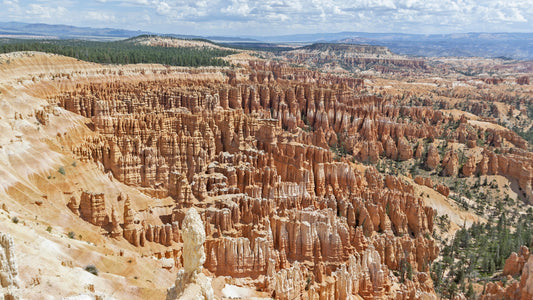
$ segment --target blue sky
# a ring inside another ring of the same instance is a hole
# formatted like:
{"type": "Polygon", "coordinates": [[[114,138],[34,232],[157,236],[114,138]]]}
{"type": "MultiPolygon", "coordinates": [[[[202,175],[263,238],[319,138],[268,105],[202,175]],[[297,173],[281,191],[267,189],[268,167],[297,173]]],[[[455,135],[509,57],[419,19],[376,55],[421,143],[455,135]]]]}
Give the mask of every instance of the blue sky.
{"type": "Polygon", "coordinates": [[[244,0],[197,0],[88,0],[84,1],[68,0],[63,1],[25,0],[0,0],[2,7],[0,11],[0,20],[96,27],[109,27],[165,33],[208,35],[266,35],[351,31],[379,32],[429,33],[484,32],[533,32],[533,0],[478,0],[333,0],[266,0],[262,1],[244,0]]]}

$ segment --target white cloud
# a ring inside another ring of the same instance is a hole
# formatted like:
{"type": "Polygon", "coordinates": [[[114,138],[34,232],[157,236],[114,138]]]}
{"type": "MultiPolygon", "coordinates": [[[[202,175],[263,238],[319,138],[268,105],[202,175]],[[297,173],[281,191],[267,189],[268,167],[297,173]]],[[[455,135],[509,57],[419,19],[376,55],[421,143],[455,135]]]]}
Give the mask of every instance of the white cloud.
{"type": "Polygon", "coordinates": [[[11,13],[17,12],[20,11],[20,7],[18,4],[19,1],[17,0],[4,0],[2,3],[5,10],[11,13]]]}
{"type": "Polygon", "coordinates": [[[162,15],[169,15],[171,12],[171,8],[169,4],[165,2],[159,2],[156,9],[157,13],[158,13],[162,15]]]}
{"type": "Polygon", "coordinates": [[[106,22],[125,28],[191,34],[254,34],[265,35],[322,32],[357,31],[390,32],[395,31],[425,33],[439,32],[500,31],[531,31],[533,19],[533,7],[530,0],[503,1],[499,0],[368,0],[347,1],[343,0],[147,0],[96,0],[92,1],[74,0],[63,1],[55,0],[2,0],[6,9],[0,12],[0,16],[3,20],[10,19],[33,21],[37,20],[46,21],[70,22],[76,25],[102,25],[106,22]],[[16,6],[20,7],[18,13],[13,10],[16,6]]]}
{"type": "Polygon", "coordinates": [[[115,14],[97,11],[89,11],[86,16],[86,19],[91,20],[105,22],[115,22],[116,20],[115,14]]]}
{"type": "Polygon", "coordinates": [[[52,7],[44,6],[36,4],[30,4],[26,10],[24,11],[28,14],[33,16],[34,18],[47,20],[48,19],[55,19],[63,16],[67,13],[67,9],[61,6],[56,7],[52,7]]]}
{"type": "Polygon", "coordinates": [[[251,9],[248,5],[247,0],[231,0],[231,4],[227,7],[223,7],[221,11],[225,14],[230,15],[247,16],[251,13],[251,9]]]}
{"type": "Polygon", "coordinates": [[[147,5],[151,3],[147,0],[93,0],[100,3],[109,3],[113,2],[120,3],[128,4],[147,5]]]}

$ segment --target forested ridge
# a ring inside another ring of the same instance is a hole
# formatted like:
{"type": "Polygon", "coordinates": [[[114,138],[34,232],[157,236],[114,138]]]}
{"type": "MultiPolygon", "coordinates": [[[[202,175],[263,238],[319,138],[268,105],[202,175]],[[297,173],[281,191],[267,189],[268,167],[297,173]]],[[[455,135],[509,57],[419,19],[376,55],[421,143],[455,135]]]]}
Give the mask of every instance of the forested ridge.
{"type": "Polygon", "coordinates": [[[235,51],[209,48],[178,48],[154,46],[148,46],[132,43],[131,39],[122,41],[105,42],[74,40],[23,40],[5,39],[0,41],[0,53],[6,53],[20,51],[35,51],[51,53],[67,56],[86,61],[107,64],[125,64],[148,63],[156,63],[175,66],[226,66],[230,64],[219,58],[235,53],[235,51]]]}

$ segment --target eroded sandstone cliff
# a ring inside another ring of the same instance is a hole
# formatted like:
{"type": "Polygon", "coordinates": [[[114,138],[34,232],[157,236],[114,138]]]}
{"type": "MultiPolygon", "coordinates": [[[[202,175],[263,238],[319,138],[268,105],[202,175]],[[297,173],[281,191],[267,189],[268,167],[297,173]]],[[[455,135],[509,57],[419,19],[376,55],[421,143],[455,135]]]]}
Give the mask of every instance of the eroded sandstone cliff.
{"type": "MultiPolygon", "coordinates": [[[[148,243],[158,243],[179,251],[184,240],[182,223],[186,210],[193,206],[200,209],[207,236],[205,268],[216,275],[251,279],[259,289],[275,293],[276,297],[291,299],[296,295],[308,294],[311,299],[347,295],[390,297],[398,293],[434,295],[428,273],[428,264],[438,256],[438,249],[431,237],[434,212],[415,194],[411,185],[393,176],[382,176],[374,168],[360,169],[342,153],[366,160],[363,143],[385,149],[384,155],[405,160],[415,155],[414,138],[422,138],[435,131],[429,124],[389,124],[380,115],[394,113],[379,97],[357,95],[364,82],[357,79],[322,74],[277,63],[251,62],[249,67],[237,73],[228,71],[226,82],[168,79],[153,81],[91,83],[77,86],[50,98],[51,102],[90,119],[97,134],[71,149],[79,158],[100,164],[118,180],[156,198],[173,197],[173,206],[149,213],[135,211],[126,195],[108,205],[97,195],[83,194],[79,209],[82,217],[115,236],[120,218],[103,214],[107,207],[123,207],[123,237],[135,246],[143,247],[148,243]],[[283,276],[293,276],[294,286],[287,290],[283,276]],[[397,277],[394,273],[404,272],[408,264],[414,275],[397,277]],[[163,222],[154,222],[155,217],[163,222]]],[[[173,255],[176,267],[181,265],[180,256],[173,255]]]]}
{"type": "MultiPolygon", "coordinates": [[[[156,258],[164,270],[184,269],[175,284],[182,292],[198,276],[228,278],[280,299],[316,299],[361,298],[431,299],[436,297],[429,270],[439,251],[433,232],[436,210],[428,206],[428,189],[434,198],[448,199],[454,187],[443,183],[442,178],[502,175],[514,180],[527,199],[532,200],[533,159],[524,140],[514,132],[496,124],[494,120],[466,114],[456,115],[452,103],[440,110],[434,101],[420,96],[427,92],[440,97],[467,97],[461,88],[450,90],[426,81],[423,89],[404,94],[400,87],[386,88],[375,78],[360,78],[328,74],[283,63],[251,60],[236,69],[196,69],[136,66],[109,68],[91,65],[94,71],[80,70],[54,75],[27,93],[48,99],[38,109],[10,111],[10,123],[34,123],[48,135],[31,141],[51,144],[69,158],[66,173],[64,167],[45,178],[31,179],[59,191],[54,198],[39,194],[44,200],[30,202],[31,210],[40,212],[40,205],[57,211],[68,232],[73,224],[99,236],[90,238],[101,245],[109,243],[114,260],[120,260],[123,274],[135,271],[134,267],[123,269],[137,259],[141,264],[156,258]],[[385,162],[402,163],[416,161],[428,172],[423,176],[397,176],[394,168],[381,166],[385,162]],[[73,175],[75,160],[93,173],[73,175]],[[191,247],[205,250],[205,256],[191,260],[191,247]],[[68,116],[77,126],[63,128],[68,116]],[[83,177],[99,178],[92,183],[83,177]]],[[[12,187],[9,194],[24,198],[30,188],[21,185],[8,174],[2,187],[12,187]]],[[[482,113],[500,110],[479,101],[465,103],[465,110],[482,113]]],[[[400,60],[382,63],[414,69],[426,69],[423,63],[400,60]]],[[[514,101],[496,93],[474,92],[474,100],[496,98],[506,103],[514,101]]],[[[14,131],[8,150],[27,144],[26,137],[14,131]]],[[[513,258],[516,264],[507,268],[510,274],[521,268],[521,260],[513,258]]],[[[497,87],[506,81],[486,80],[478,83],[497,87]]],[[[41,170],[57,169],[55,161],[41,170]]],[[[350,63],[360,64],[359,57],[350,63]]]]}

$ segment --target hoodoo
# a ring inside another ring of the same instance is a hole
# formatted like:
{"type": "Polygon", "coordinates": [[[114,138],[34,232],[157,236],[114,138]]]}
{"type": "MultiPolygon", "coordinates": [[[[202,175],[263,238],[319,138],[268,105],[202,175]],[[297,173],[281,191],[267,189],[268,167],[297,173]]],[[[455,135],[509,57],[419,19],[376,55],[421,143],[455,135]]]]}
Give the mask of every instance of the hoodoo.
{"type": "Polygon", "coordinates": [[[182,225],[183,251],[182,257],[184,268],[179,271],[174,286],[169,289],[166,298],[167,300],[182,299],[201,299],[210,300],[214,299],[213,290],[211,284],[211,280],[202,273],[203,265],[206,259],[204,244],[206,237],[203,223],[198,213],[195,208],[190,208],[187,212],[183,220],[182,225]]]}
{"type": "Polygon", "coordinates": [[[0,277],[3,294],[24,299],[75,297],[114,297],[120,299],[183,299],[270,298],[292,300],[365,299],[490,299],[531,297],[533,217],[533,105],[531,79],[532,63],[504,59],[411,57],[394,53],[385,47],[342,44],[316,44],[284,51],[238,50],[204,41],[147,36],[109,43],[52,41],[29,43],[28,47],[42,47],[78,57],[86,56],[106,64],[92,63],[64,56],[33,52],[0,54],[0,277]],[[126,64],[154,58],[160,63],[126,64]]]}

